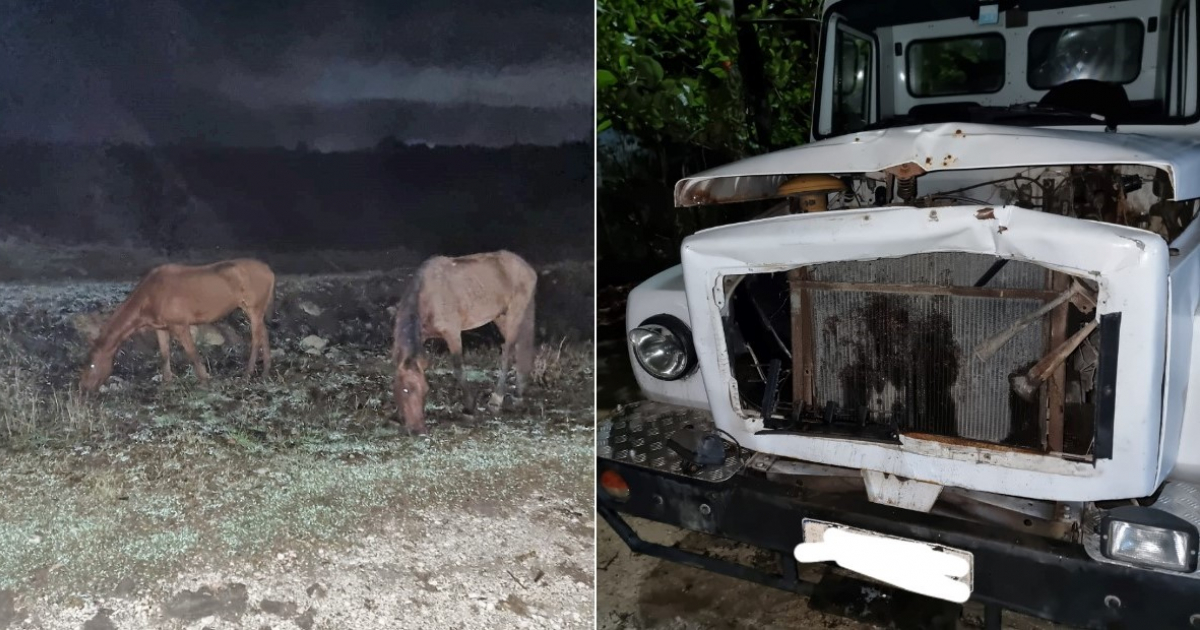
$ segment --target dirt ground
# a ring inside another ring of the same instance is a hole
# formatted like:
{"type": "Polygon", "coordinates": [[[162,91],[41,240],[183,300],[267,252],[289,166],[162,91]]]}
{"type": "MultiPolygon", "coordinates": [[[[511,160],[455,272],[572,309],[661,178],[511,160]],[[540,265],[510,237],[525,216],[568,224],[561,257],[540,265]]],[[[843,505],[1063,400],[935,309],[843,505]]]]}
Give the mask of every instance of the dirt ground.
{"type": "MultiPolygon", "coordinates": [[[[268,379],[243,380],[246,326],[239,314],[224,326],[198,331],[212,383],[197,384],[179,348],[174,349],[175,383],[161,386],[152,336],[129,341],[98,401],[82,401],[71,392],[87,347],[88,313],[102,312],[124,297],[134,281],[81,280],[79,274],[45,274],[0,285],[0,486],[5,488],[0,520],[0,630],[18,629],[429,628],[591,628],[594,601],[593,402],[591,267],[581,262],[540,266],[538,324],[541,342],[530,392],[515,407],[491,416],[482,405],[470,419],[454,410],[451,371],[441,349],[434,344],[429,407],[430,437],[410,438],[392,421],[389,311],[408,280],[404,270],[280,276],[271,328],[275,365],[268,379]]],[[[484,331],[467,337],[467,372],[483,403],[495,381],[499,355],[494,331],[484,331]]]]}

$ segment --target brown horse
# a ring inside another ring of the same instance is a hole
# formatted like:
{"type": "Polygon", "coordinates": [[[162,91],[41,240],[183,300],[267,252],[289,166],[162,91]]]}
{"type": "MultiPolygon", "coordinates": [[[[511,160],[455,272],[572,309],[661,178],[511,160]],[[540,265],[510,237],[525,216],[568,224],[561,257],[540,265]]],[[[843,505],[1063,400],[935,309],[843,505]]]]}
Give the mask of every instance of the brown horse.
{"type": "Polygon", "coordinates": [[[166,264],[152,269],[106,322],[91,347],[88,366],[83,370],[79,388],[84,392],[94,392],[111,375],[114,355],[119,346],[132,335],[147,328],[155,330],[162,359],[163,383],[171,382],[173,376],[170,363],[170,340],[172,336],[181,344],[193,364],[197,377],[204,382],[209,378],[197,352],[191,329],[192,325],[215,323],[239,308],[249,318],[251,329],[250,356],[245,375],[251,376],[261,351],[263,374],[270,370],[270,352],[264,319],[274,300],[275,275],[265,263],[251,259],[234,259],[201,266],[166,264]]]}
{"type": "Polygon", "coordinates": [[[510,361],[515,353],[517,399],[522,396],[532,367],[534,354],[534,297],[538,275],[529,264],[516,254],[504,250],[453,258],[439,256],[428,259],[422,264],[395,312],[393,358],[397,366],[394,384],[394,394],[399,412],[410,433],[425,433],[424,408],[428,385],[424,374],[427,364],[423,351],[424,340],[435,337],[445,340],[451,355],[465,413],[474,413],[474,403],[463,372],[461,332],[494,322],[504,338],[498,383],[487,406],[495,413],[503,404],[510,361]]]}

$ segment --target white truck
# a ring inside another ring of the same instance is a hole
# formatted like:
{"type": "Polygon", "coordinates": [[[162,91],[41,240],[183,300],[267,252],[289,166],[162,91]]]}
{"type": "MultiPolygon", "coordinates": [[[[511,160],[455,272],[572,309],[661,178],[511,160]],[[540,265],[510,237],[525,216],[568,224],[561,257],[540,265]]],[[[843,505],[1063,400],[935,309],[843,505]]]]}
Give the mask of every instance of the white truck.
{"type": "Polygon", "coordinates": [[[677,207],[778,199],[763,217],[697,232],[682,243],[680,262],[631,290],[626,311],[630,357],[645,400],[625,405],[598,427],[598,511],[634,550],[804,593],[813,587],[797,578],[796,562],[834,563],[874,581],[957,605],[971,599],[985,604],[987,627],[998,628],[1007,609],[1078,627],[1200,628],[1200,385],[1200,303],[1200,109],[1198,103],[1199,0],[941,0],[927,3],[827,0],[823,12],[811,143],[704,171],[676,183],[677,207]],[[769,573],[641,540],[622,516],[637,516],[756,545],[781,555],[780,573],[769,573]]]}

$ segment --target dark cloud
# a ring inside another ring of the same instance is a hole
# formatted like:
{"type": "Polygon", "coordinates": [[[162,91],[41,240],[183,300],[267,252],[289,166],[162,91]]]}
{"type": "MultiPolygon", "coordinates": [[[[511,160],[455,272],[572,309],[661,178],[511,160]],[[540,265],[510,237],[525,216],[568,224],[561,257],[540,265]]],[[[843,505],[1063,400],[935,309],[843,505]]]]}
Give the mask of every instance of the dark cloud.
{"type": "Polygon", "coordinates": [[[444,130],[426,129],[425,141],[457,143],[451,121],[456,112],[502,110],[495,118],[529,126],[525,129],[498,129],[492,138],[486,133],[468,133],[484,144],[548,140],[537,120],[553,121],[561,137],[586,137],[591,125],[593,4],[579,0],[512,3],[472,0],[466,2],[335,0],[179,1],[144,2],[0,0],[0,136],[82,141],[106,139],[145,142],[167,142],[199,136],[230,144],[282,144],[298,139],[382,137],[403,128],[396,119],[439,119],[444,130]],[[376,112],[377,121],[355,116],[343,123],[328,112],[340,109],[376,112]],[[552,116],[512,116],[521,109],[556,113],[552,116]]]}

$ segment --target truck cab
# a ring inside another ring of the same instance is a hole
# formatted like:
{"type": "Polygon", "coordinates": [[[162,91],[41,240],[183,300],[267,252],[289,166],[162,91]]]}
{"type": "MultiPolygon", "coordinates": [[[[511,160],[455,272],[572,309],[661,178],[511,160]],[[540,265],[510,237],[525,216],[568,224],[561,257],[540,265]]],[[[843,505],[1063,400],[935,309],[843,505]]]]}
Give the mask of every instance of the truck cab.
{"type": "Polygon", "coordinates": [[[769,200],[771,208],[754,220],[720,226],[691,235],[681,245],[681,264],[653,276],[630,292],[626,316],[630,359],[646,402],[630,404],[599,426],[600,513],[612,524],[627,513],[758,544],[790,561],[835,563],[880,582],[957,604],[974,598],[995,611],[1010,609],[1077,626],[1200,627],[1200,390],[1188,386],[1200,380],[1200,222],[1194,221],[1200,192],[1200,109],[1197,105],[1198,0],[885,2],[880,0],[838,0],[823,7],[811,143],[743,160],[684,178],[674,188],[677,207],[769,200]],[[713,435],[725,443],[724,458],[708,457],[713,435]]]}

